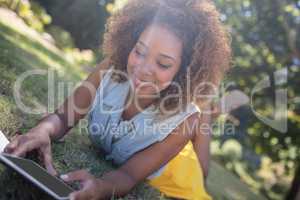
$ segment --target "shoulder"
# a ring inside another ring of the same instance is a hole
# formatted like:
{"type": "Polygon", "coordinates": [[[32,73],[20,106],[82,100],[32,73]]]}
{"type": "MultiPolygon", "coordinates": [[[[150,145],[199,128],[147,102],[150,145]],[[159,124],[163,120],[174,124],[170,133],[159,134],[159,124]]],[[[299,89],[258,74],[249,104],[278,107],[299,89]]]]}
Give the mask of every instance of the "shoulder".
{"type": "Polygon", "coordinates": [[[157,120],[157,123],[155,124],[157,128],[157,132],[159,132],[161,136],[159,140],[161,141],[167,136],[175,131],[175,132],[179,132],[183,134],[189,135],[193,135],[195,132],[194,128],[195,129],[198,124],[200,118],[200,114],[201,112],[198,106],[193,103],[189,103],[184,110],[183,110],[179,112],[178,113],[166,118],[157,120]]]}
{"type": "Polygon", "coordinates": [[[177,130],[180,132],[178,133],[184,134],[188,133],[189,137],[189,139],[194,139],[198,129],[200,125],[201,113],[199,112],[194,112],[184,119],[181,124],[178,125],[177,130]]]}
{"type": "Polygon", "coordinates": [[[100,84],[100,83],[103,78],[105,73],[104,72],[110,69],[110,62],[108,58],[106,58],[102,60],[89,75],[86,81],[90,83],[97,89],[100,84]]]}

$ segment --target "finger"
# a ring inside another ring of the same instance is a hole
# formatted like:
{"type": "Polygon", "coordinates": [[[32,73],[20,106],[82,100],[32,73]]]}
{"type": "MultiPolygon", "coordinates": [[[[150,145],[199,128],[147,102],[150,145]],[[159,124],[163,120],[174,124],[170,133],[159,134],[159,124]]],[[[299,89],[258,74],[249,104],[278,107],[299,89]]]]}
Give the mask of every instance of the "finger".
{"type": "Polygon", "coordinates": [[[46,147],[44,151],[42,152],[43,156],[43,158],[44,164],[46,168],[49,173],[55,176],[58,174],[53,165],[53,161],[52,156],[51,149],[50,147],[46,147]]]}
{"type": "Polygon", "coordinates": [[[14,136],[11,136],[13,137],[9,140],[13,141],[14,140],[21,135],[21,133],[20,135],[17,131],[14,136]]]}
{"type": "Polygon", "coordinates": [[[15,150],[19,143],[18,136],[20,135],[15,135],[17,136],[14,136],[11,142],[7,145],[6,146],[4,149],[4,152],[7,153],[11,153],[15,150]]]}
{"type": "Polygon", "coordinates": [[[19,142],[19,144],[17,148],[11,153],[12,155],[20,157],[24,157],[26,154],[26,153],[31,151],[37,147],[38,143],[35,141],[28,141],[24,142],[19,142]]]}
{"type": "Polygon", "coordinates": [[[69,197],[70,200],[83,200],[90,199],[89,193],[85,190],[79,190],[81,191],[77,191],[70,194],[69,197]]]}
{"type": "Polygon", "coordinates": [[[60,178],[67,182],[80,181],[84,181],[92,177],[86,170],[79,170],[77,171],[71,172],[67,174],[61,175],[60,178]]]}

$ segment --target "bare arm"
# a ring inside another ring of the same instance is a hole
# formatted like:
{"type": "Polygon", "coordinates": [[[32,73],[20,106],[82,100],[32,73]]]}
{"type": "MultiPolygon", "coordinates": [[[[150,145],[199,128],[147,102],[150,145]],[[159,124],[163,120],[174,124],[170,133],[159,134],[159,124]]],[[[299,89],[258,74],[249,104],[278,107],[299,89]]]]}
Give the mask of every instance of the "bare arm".
{"type": "Polygon", "coordinates": [[[155,171],[167,163],[179,153],[193,136],[190,128],[191,122],[192,117],[189,117],[172,132],[162,141],[154,144],[142,151],[138,153],[133,156],[122,166],[118,170],[105,174],[102,178],[112,183],[111,186],[116,190],[116,194],[123,195],[127,193],[138,183],[143,180],[155,171]]]}
{"type": "Polygon", "coordinates": [[[55,112],[59,115],[51,114],[46,117],[42,119],[38,126],[43,126],[49,130],[51,139],[57,139],[63,137],[66,132],[71,128],[82,118],[87,114],[94,99],[96,93],[96,89],[97,89],[101,81],[103,75],[103,71],[107,70],[109,66],[108,60],[104,59],[87,78],[87,79],[82,82],[80,86],[75,89],[75,90],[64,102],[55,112]]]}
{"type": "Polygon", "coordinates": [[[199,115],[195,115],[193,116],[193,120],[194,136],[192,140],[195,153],[196,153],[199,163],[202,169],[204,178],[206,178],[208,175],[209,168],[210,152],[211,129],[211,115],[209,114],[203,114],[199,115]]]}
{"type": "Polygon", "coordinates": [[[236,90],[233,90],[221,98],[220,101],[214,104],[212,103],[208,104],[207,107],[203,108],[201,115],[194,115],[192,121],[193,119],[193,127],[196,128],[192,131],[195,131],[193,141],[192,139],[194,149],[197,155],[198,159],[203,171],[204,177],[206,178],[208,174],[209,169],[210,151],[210,143],[212,131],[211,123],[221,114],[224,113],[228,113],[237,108],[248,103],[250,99],[244,94],[240,91],[236,90]]]}

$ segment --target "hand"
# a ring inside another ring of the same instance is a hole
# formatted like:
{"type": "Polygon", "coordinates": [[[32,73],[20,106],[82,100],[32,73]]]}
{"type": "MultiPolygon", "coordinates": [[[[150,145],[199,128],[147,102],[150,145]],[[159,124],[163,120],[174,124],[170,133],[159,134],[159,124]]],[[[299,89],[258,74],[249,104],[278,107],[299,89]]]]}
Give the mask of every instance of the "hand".
{"type": "Polygon", "coordinates": [[[59,177],[65,181],[65,182],[70,183],[75,181],[79,181],[81,186],[81,189],[70,194],[69,196],[70,200],[95,200],[103,198],[103,194],[101,189],[103,189],[104,183],[101,179],[97,179],[85,170],[80,170],[72,172],[66,174],[59,177]]]}
{"type": "Polygon", "coordinates": [[[57,175],[57,173],[53,166],[52,161],[51,145],[51,141],[50,136],[46,128],[45,128],[41,126],[37,126],[29,131],[28,133],[21,135],[16,135],[9,144],[5,147],[4,152],[7,153],[17,156],[24,157],[27,153],[32,151],[36,149],[38,151],[40,158],[43,162],[48,172],[53,175],[57,175]]]}

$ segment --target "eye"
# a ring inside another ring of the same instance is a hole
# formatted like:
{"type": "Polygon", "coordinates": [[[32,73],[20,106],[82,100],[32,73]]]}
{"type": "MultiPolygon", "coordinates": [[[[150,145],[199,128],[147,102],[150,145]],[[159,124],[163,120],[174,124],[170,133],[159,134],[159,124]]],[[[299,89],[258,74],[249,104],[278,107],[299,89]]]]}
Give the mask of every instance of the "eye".
{"type": "Polygon", "coordinates": [[[171,65],[166,65],[159,63],[159,64],[162,68],[167,69],[171,67],[171,65]]]}
{"type": "Polygon", "coordinates": [[[139,56],[146,56],[140,52],[136,47],[135,49],[135,53],[139,56]]]}

